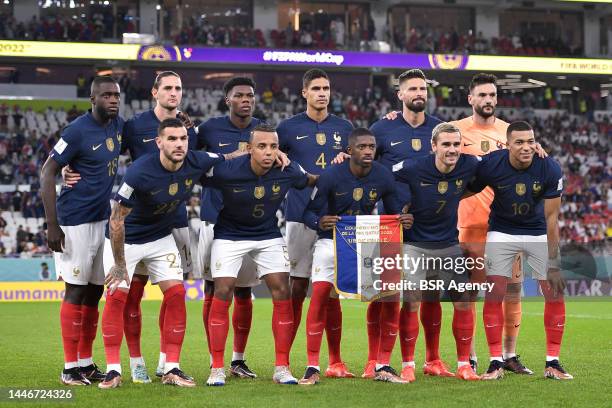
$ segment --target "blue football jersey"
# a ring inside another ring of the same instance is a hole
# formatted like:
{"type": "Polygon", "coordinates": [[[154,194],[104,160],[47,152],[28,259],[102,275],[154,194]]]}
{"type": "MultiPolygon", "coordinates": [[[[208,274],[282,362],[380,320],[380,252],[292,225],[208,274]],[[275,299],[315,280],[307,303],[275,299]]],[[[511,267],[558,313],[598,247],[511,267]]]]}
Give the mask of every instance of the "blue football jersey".
{"type": "MultiPolygon", "coordinates": [[[[219,154],[225,154],[233,152],[237,150],[245,150],[249,140],[252,129],[262,121],[256,118],[252,118],[249,126],[243,129],[238,128],[233,124],[228,116],[212,118],[199,126],[198,131],[198,136],[197,149],[204,149],[207,151],[219,154]]],[[[208,187],[203,187],[201,198],[201,206],[200,217],[202,221],[206,221],[214,224],[223,205],[221,191],[208,187]]]]}
{"type": "Polygon", "coordinates": [[[214,228],[214,239],[239,240],[264,240],[282,237],[278,227],[276,213],[280,206],[283,199],[290,188],[302,189],[307,186],[308,179],[307,174],[297,163],[293,162],[282,171],[275,166],[262,176],[256,175],[251,168],[250,155],[246,155],[233,160],[217,165],[207,174],[204,183],[220,190],[222,194],[223,205],[214,228]]]}
{"type": "Polygon", "coordinates": [[[107,126],[101,126],[94,118],[90,111],[74,120],[64,128],[58,141],[49,155],[61,166],[69,165],[80,174],[81,178],[74,186],[70,188],[63,186],[57,201],[57,212],[59,225],[70,226],[106,220],[111,212],[109,203],[117,170],[121,144],[124,121],[119,117],[115,118],[107,126]]]}
{"type": "Polygon", "coordinates": [[[318,237],[332,239],[333,235],[332,231],[323,231],[318,228],[319,217],[326,215],[337,215],[341,216],[368,215],[372,214],[377,202],[382,199],[388,214],[400,214],[401,208],[395,190],[395,183],[392,173],[379,163],[374,162],[370,172],[363,178],[356,177],[350,170],[350,164],[348,160],[339,165],[328,168],[321,174],[313,191],[313,197],[308,204],[304,214],[304,223],[310,228],[318,232],[318,237]]]}
{"type": "MultiPolygon", "coordinates": [[[[331,114],[320,123],[313,120],[304,112],[280,122],[277,130],[279,137],[280,147],[288,156],[290,160],[298,163],[308,172],[312,174],[319,174],[328,167],[335,156],[341,151],[345,151],[348,144],[348,137],[353,128],[352,124],[348,121],[331,114]]],[[[306,188],[302,190],[291,189],[287,196],[286,221],[302,222],[304,210],[309,200],[312,189],[306,188]]]]}
{"type": "Polygon", "coordinates": [[[458,243],[458,231],[457,226],[459,202],[469,184],[474,179],[480,159],[471,155],[461,154],[453,171],[443,174],[436,168],[434,155],[403,161],[393,166],[393,171],[397,182],[398,194],[403,204],[410,204],[408,212],[414,215],[414,225],[409,229],[404,231],[404,241],[417,245],[421,243],[439,243],[443,246],[449,246],[458,243]]]}
{"type": "MultiPolygon", "coordinates": [[[[136,115],[125,123],[123,137],[122,152],[129,150],[132,160],[136,160],[142,156],[151,153],[159,152],[155,139],[158,133],[158,128],[161,123],[155,114],[153,108],[136,115]]],[[[181,206],[176,214],[175,224],[175,228],[183,228],[188,226],[188,219],[186,206],[181,206]]],[[[188,131],[188,149],[192,150],[196,148],[197,142],[197,134],[195,128],[191,127],[188,131]]]]}
{"type": "Polygon", "coordinates": [[[531,166],[524,170],[516,170],[510,163],[508,150],[504,149],[493,152],[484,156],[477,170],[475,182],[468,188],[474,192],[479,192],[488,185],[492,187],[495,195],[491,207],[491,212],[489,220],[489,230],[514,235],[546,235],[546,221],[544,215],[544,199],[560,197],[563,189],[563,177],[560,165],[552,157],[541,158],[535,154],[531,166]]]}
{"type": "Polygon", "coordinates": [[[158,153],[145,155],[138,159],[128,168],[121,186],[115,196],[115,200],[132,210],[125,220],[125,242],[129,244],[140,244],[157,240],[170,234],[175,225],[176,215],[180,207],[185,207],[186,202],[191,196],[194,185],[214,164],[224,161],[223,156],[205,152],[188,151],[181,169],[173,172],[166,169],[162,166],[158,153]]]}
{"type": "Polygon", "coordinates": [[[380,163],[390,170],[393,165],[407,159],[415,159],[430,154],[431,150],[431,139],[433,128],[442,122],[438,118],[425,114],[425,121],[419,126],[414,128],[405,120],[400,112],[395,120],[382,119],[373,124],[370,129],[376,138],[377,148],[377,157],[380,163]]]}

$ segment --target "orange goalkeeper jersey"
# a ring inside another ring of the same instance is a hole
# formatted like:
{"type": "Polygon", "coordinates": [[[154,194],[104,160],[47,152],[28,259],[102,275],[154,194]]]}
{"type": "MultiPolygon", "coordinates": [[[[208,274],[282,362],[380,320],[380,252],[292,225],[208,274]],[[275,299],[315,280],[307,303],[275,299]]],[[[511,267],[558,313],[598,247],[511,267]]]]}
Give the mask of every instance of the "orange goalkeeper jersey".
{"type": "MultiPolygon", "coordinates": [[[[460,129],[462,138],[461,152],[469,154],[481,156],[492,151],[504,148],[506,147],[506,131],[509,125],[508,123],[496,118],[494,124],[489,126],[482,126],[475,123],[472,116],[456,121],[450,122],[460,129]]],[[[458,228],[478,228],[487,229],[490,210],[490,206],[493,200],[494,196],[493,190],[488,186],[485,190],[467,199],[461,200],[459,207],[458,220],[458,228]]]]}

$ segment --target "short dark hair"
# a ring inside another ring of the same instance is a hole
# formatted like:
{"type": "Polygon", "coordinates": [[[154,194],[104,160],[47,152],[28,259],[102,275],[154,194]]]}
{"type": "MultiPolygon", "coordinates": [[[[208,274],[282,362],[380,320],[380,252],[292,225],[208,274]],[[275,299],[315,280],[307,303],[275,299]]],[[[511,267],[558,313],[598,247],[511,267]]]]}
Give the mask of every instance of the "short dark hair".
{"type": "Polygon", "coordinates": [[[157,133],[159,137],[162,134],[164,129],[169,128],[177,128],[184,127],[183,123],[180,119],[176,118],[167,118],[169,119],[164,119],[160,124],[158,128],[158,132],[157,133]]]}
{"type": "Polygon", "coordinates": [[[252,87],[254,91],[256,88],[256,84],[253,79],[246,77],[233,77],[224,83],[223,88],[224,95],[227,96],[231,91],[234,87],[243,85],[252,87]]]}
{"type": "Polygon", "coordinates": [[[399,75],[398,80],[398,86],[402,84],[405,80],[406,81],[410,79],[417,78],[423,79],[425,81],[427,81],[426,77],[423,71],[419,69],[412,69],[405,71],[399,75]]]}
{"type": "Polygon", "coordinates": [[[512,132],[517,131],[533,131],[533,127],[530,124],[525,121],[517,121],[512,123],[508,126],[506,134],[507,138],[510,138],[512,132]]]}
{"type": "Polygon", "coordinates": [[[258,124],[251,130],[249,139],[249,143],[251,143],[255,132],[275,133],[276,132],[276,128],[274,125],[264,122],[258,124]]]}
{"type": "Polygon", "coordinates": [[[306,71],[306,72],[303,77],[303,88],[307,88],[311,82],[315,79],[320,78],[324,78],[328,80],[329,82],[329,78],[326,72],[320,69],[316,68],[306,71]]]}
{"type": "Polygon", "coordinates": [[[118,83],[115,79],[110,76],[96,76],[93,80],[91,84],[91,92],[92,96],[94,94],[94,90],[98,88],[101,84],[106,83],[111,83],[117,85],[118,85],[118,83]]]}
{"type": "Polygon", "coordinates": [[[480,73],[473,76],[471,81],[469,87],[470,92],[477,86],[485,84],[491,84],[496,85],[497,81],[497,77],[495,75],[486,73],[480,73]]]}
{"type": "Polygon", "coordinates": [[[349,144],[353,144],[358,137],[365,136],[370,136],[374,137],[374,135],[368,128],[362,127],[358,127],[354,129],[353,129],[350,134],[349,133],[348,140],[349,144]]]}
{"type": "Polygon", "coordinates": [[[161,71],[156,77],[153,86],[154,89],[159,89],[159,87],[163,78],[172,76],[176,77],[180,79],[180,77],[176,72],[172,71],[161,71]]]}

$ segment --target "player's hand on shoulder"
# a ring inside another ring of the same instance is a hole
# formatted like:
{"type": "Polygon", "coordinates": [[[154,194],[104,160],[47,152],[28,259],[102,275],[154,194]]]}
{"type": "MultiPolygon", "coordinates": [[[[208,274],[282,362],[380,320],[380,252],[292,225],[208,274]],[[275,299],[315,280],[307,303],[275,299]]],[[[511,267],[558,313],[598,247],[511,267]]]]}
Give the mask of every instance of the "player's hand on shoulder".
{"type": "Polygon", "coordinates": [[[127,285],[130,286],[130,279],[125,265],[120,265],[114,264],[111,268],[108,274],[105,278],[105,285],[107,285],[109,293],[112,295],[121,283],[121,282],[126,281],[127,285]]]}
{"type": "Polygon", "coordinates": [[[194,123],[191,119],[188,114],[182,111],[179,111],[177,117],[182,122],[186,129],[188,129],[192,127],[194,127],[194,123]]]}
{"type": "Polygon", "coordinates": [[[65,237],[64,233],[60,227],[56,224],[51,224],[47,223],[47,236],[48,246],[52,251],[57,252],[63,252],[65,241],[65,237]]]}
{"type": "Polygon", "coordinates": [[[72,169],[69,165],[62,167],[61,173],[63,181],[63,184],[67,187],[72,187],[78,183],[78,182],[81,178],[80,174],[72,169]]]}
{"type": "Polygon", "coordinates": [[[559,267],[555,266],[549,266],[547,272],[547,280],[550,286],[553,291],[553,296],[556,297],[563,294],[566,287],[566,283],[562,275],[559,267]]]}
{"type": "Polygon", "coordinates": [[[399,214],[398,217],[400,223],[404,229],[410,229],[412,226],[414,222],[414,216],[411,214],[399,214]]]}
{"type": "Polygon", "coordinates": [[[335,226],[337,222],[341,219],[341,217],[334,215],[326,215],[321,217],[320,218],[318,223],[320,230],[325,231],[332,230],[335,226]]]}
{"type": "Polygon", "coordinates": [[[283,152],[279,150],[278,150],[275,162],[276,167],[280,167],[283,171],[291,162],[287,155],[283,152]]]}
{"type": "Polygon", "coordinates": [[[395,120],[399,116],[399,112],[397,111],[391,111],[387,113],[383,118],[389,120],[395,120]]]}
{"type": "Polygon", "coordinates": [[[348,154],[344,152],[340,152],[334,158],[331,163],[334,164],[340,164],[344,162],[345,160],[349,160],[351,156],[348,154]]]}
{"type": "Polygon", "coordinates": [[[545,158],[549,156],[547,152],[544,150],[540,143],[536,143],[535,146],[535,151],[537,155],[541,158],[545,158]]]}

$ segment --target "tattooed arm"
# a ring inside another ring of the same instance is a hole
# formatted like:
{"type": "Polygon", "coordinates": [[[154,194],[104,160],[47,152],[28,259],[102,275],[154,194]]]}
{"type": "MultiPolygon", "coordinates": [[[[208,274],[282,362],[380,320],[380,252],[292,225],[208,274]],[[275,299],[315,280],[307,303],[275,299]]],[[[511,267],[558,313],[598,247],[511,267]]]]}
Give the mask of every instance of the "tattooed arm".
{"type": "Polygon", "coordinates": [[[110,294],[114,293],[118,286],[125,280],[129,287],[130,280],[126,265],[124,249],[125,237],[125,219],[132,209],[125,206],[120,203],[114,202],[109,222],[109,236],[113,253],[114,263],[105,279],[105,283],[108,287],[110,294]]]}

